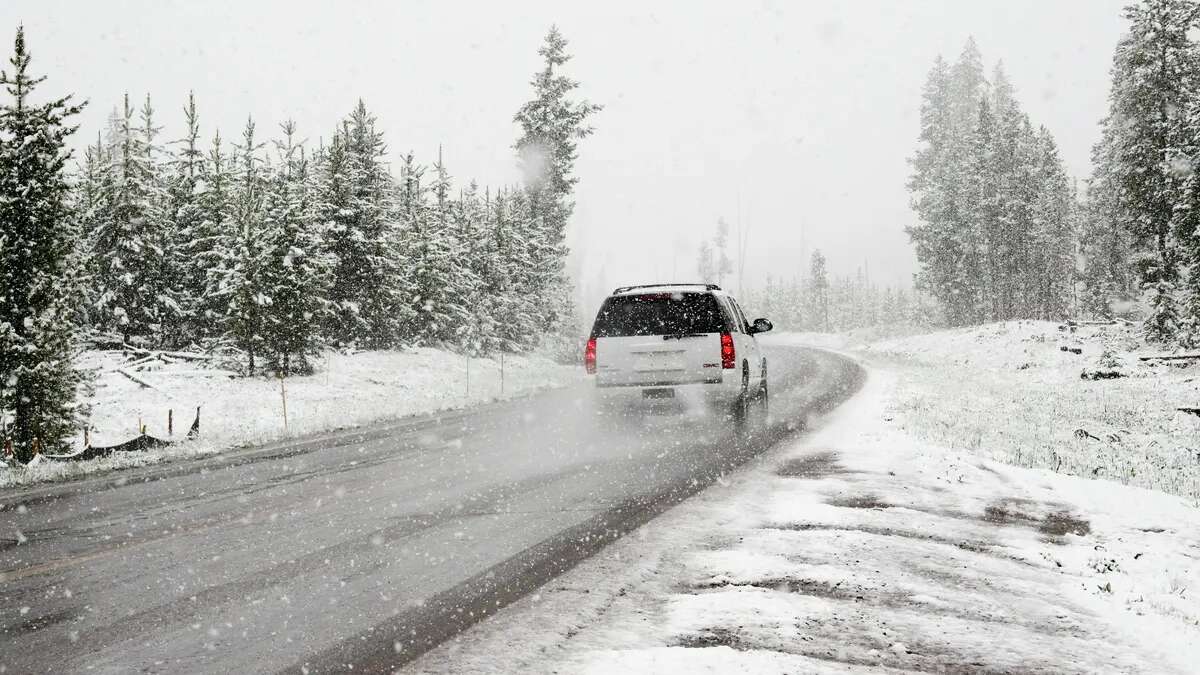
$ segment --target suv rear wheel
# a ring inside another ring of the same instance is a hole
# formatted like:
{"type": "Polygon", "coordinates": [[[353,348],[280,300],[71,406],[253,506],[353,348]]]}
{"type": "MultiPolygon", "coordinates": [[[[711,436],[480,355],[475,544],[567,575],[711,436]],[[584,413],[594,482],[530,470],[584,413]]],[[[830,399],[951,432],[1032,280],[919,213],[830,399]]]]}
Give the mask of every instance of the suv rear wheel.
{"type": "Polygon", "coordinates": [[[759,389],[759,394],[764,412],[769,408],[769,396],[767,364],[766,365],[765,359],[762,366],[760,390],[759,389]]]}
{"type": "Polygon", "coordinates": [[[732,415],[735,423],[739,424],[744,424],[748,417],[751,403],[751,393],[749,389],[749,370],[748,365],[744,364],[742,371],[742,382],[740,391],[736,399],[733,404],[732,415]]]}

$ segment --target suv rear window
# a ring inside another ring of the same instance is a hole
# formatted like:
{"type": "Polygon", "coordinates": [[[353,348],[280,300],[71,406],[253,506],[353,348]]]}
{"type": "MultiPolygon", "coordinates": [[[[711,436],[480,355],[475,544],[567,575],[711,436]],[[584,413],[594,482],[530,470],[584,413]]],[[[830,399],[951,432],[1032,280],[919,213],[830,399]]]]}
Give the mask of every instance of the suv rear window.
{"type": "Polygon", "coordinates": [[[609,297],[603,304],[596,319],[592,333],[593,337],[608,337],[713,333],[726,331],[725,319],[715,297],[704,293],[659,293],[609,297]]]}

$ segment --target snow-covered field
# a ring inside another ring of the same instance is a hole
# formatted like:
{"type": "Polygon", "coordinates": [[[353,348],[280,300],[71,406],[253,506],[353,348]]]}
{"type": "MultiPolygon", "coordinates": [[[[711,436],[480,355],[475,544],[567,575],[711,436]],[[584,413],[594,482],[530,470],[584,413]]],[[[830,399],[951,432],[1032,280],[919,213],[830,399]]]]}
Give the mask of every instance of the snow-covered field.
{"type": "Polygon", "coordinates": [[[152,437],[168,438],[168,410],[174,414],[174,439],[185,435],[200,407],[201,439],[155,451],[119,454],[84,462],[38,462],[36,466],[0,469],[0,488],[66,478],[92,472],[160,462],[169,459],[215,453],[234,447],[258,444],[316,432],[361,425],[405,416],[456,408],[577,382],[582,376],[580,368],[557,365],[543,356],[505,356],[503,392],[499,359],[471,359],[441,350],[422,348],[395,352],[328,353],[311,376],[289,378],[284,382],[266,378],[231,378],[186,361],[144,364],[134,375],[149,388],[116,372],[126,361],[115,354],[95,352],[84,355],[82,364],[99,372],[91,402],[93,408],[91,442],[100,447],[137,437],[140,423],[152,437]],[[286,393],[287,423],[284,427],[283,389],[286,393]]]}
{"type": "Polygon", "coordinates": [[[1010,466],[915,439],[896,403],[906,396],[905,372],[875,367],[865,389],[808,436],[766,455],[745,471],[690,500],[412,665],[418,672],[752,672],[773,673],[871,671],[1096,672],[1193,672],[1200,659],[1200,511],[1179,497],[1108,482],[1010,466]]]}
{"type": "Polygon", "coordinates": [[[1181,407],[1200,407],[1200,362],[1142,362],[1137,356],[1162,353],[1139,342],[1135,328],[1126,326],[1081,326],[1073,334],[1050,322],[1023,321],[946,331],[873,343],[857,353],[870,360],[894,364],[903,375],[906,384],[895,404],[913,432],[921,438],[1020,466],[1046,468],[1062,473],[1107,479],[1181,495],[1200,505],[1200,417],[1177,410],[1181,407]],[[1082,380],[1083,371],[1114,370],[1126,375],[1118,379],[1082,380]]]}

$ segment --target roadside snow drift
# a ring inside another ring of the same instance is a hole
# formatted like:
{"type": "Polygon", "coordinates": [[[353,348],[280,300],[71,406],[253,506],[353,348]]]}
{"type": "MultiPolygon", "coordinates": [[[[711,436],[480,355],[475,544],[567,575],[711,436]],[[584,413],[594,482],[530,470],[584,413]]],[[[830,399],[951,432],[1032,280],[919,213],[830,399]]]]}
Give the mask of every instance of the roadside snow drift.
{"type": "Polygon", "coordinates": [[[582,377],[580,368],[558,365],[541,356],[504,356],[502,385],[500,359],[470,358],[436,349],[421,348],[402,351],[362,352],[349,355],[331,352],[316,363],[317,374],[280,380],[267,378],[230,378],[221,370],[206,370],[188,362],[166,363],[135,373],[141,384],[118,372],[125,360],[114,354],[93,351],[84,356],[84,365],[99,372],[92,403],[93,445],[115,444],[137,436],[141,424],[149,435],[168,439],[168,411],[174,411],[174,439],[182,438],[200,408],[201,439],[160,450],[118,454],[102,459],[73,463],[42,461],[35,466],[0,469],[0,488],[62,478],[102,470],[153,463],[169,458],[219,452],[230,447],[252,445],[315,432],[362,425],[394,418],[456,408],[576,382],[582,377]],[[284,421],[284,395],[286,391],[286,429],[284,421]]]}

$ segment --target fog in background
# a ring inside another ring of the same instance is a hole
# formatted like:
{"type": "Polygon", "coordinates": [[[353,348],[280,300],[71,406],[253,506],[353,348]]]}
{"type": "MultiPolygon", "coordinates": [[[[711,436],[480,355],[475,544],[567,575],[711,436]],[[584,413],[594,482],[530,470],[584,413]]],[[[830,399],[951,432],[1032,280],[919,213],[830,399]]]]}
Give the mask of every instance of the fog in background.
{"type": "Polygon", "coordinates": [[[541,63],[536,51],[552,22],[562,29],[574,58],[567,71],[582,83],[579,93],[606,108],[594,118],[596,133],[581,144],[576,213],[570,234],[586,314],[597,295],[620,283],[696,279],[696,247],[713,234],[718,216],[748,228],[746,285],[758,284],[769,274],[786,279],[803,272],[805,258],[816,246],[825,251],[834,274],[851,274],[864,265],[877,282],[907,284],[916,266],[903,228],[913,220],[904,186],[916,140],[921,85],[937,53],[953,59],[973,34],[989,66],[1001,58],[1028,114],[1055,134],[1069,170],[1084,179],[1104,109],[1112,50],[1122,29],[1121,0],[888,1],[699,3],[695,2],[517,3],[397,2],[59,2],[6,0],[0,7],[6,41],[24,21],[36,72],[50,76],[44,92],[70,92],[89,100],[76,146],[91,143],[125,90],[139,102],[149,91],[168,139],[180,136],[187,90],[195,89],[204,135],[235,139],[250,113],[264,136],[274,136],[279,122],[291,117],[313,145],[362,97],[377,117],[395,159],[411,148],[424,164],[435,161],[440,144],[454,179],[495,186],[519,181],[511,146],[519,133],[511,117],[531,92],[528,82],[541,63]]]}

